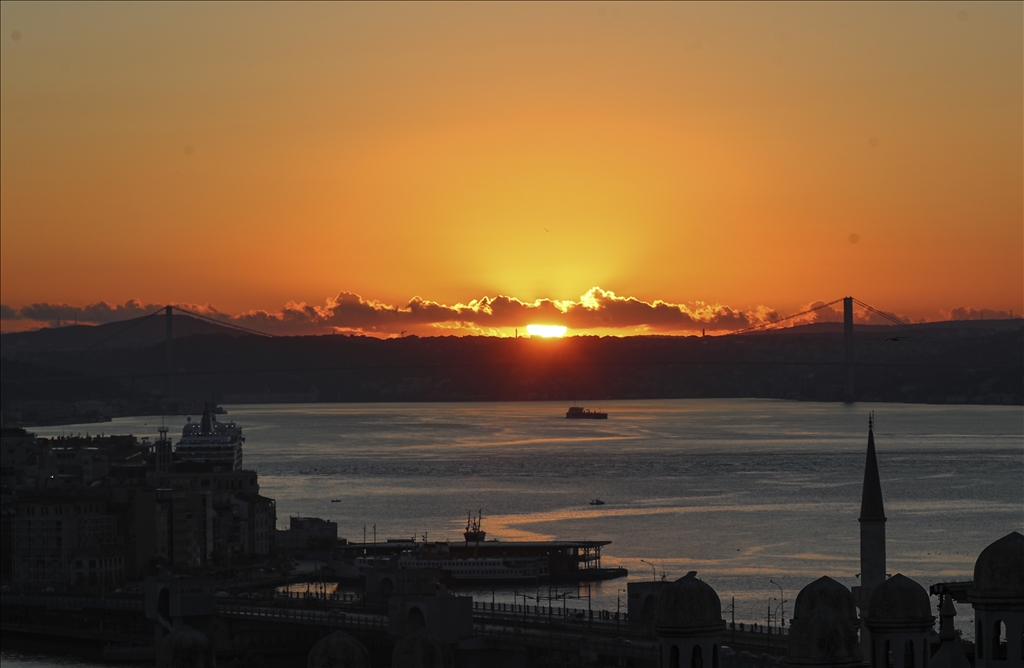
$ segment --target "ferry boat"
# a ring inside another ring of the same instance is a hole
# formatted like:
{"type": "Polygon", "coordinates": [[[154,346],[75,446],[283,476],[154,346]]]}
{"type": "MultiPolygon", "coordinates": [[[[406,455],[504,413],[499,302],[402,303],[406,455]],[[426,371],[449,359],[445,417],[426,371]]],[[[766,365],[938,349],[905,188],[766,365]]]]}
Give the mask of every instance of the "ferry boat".
{"type": "Polygon", "coordinates": [[[593,411],[577,406],[572,406],[566,411],[566,419],[608,419],[608,414],[604,412],[593,411]]]}
{"type": "Polygon", "coordinates": [[[242,445],[245,440],[240,428],[233,422],[218,422],[214,413],[207,404],[199,423],[194,422],[188,416],[181,438],[175,447],[175,452],[180,461],[203,462],[225,466],[233,470],[241,470],[243,460],[242,445]]]}
{"type": "Polygon", "coordinates": [[[482,515],[468,520],[463,542],[402,540],[390,539],[383,543],[349,543],[339,548],[331,565],[341,579],[358,579],[366,577],[380,577],[389,572],[433,569],[442,582],[450,585],[480,583],[512,585],[545,582],[577,583],[604,580],[627,576],[626,568],[601,568],[601,550],[609,541],[554,541],[506,542],[493,539],[485,540],[486,533],[481,528],[482,515]]]}

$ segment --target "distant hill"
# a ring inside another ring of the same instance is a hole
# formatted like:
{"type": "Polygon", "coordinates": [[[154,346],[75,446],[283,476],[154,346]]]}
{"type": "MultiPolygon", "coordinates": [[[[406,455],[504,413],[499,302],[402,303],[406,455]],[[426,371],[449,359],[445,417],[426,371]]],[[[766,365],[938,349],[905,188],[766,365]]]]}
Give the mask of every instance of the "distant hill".
{"type": "MultiPolygon", "coordinates": [[[[168,415],[205,400],[225,403],[479,401],[547,400],[592,402],[610,399],[699,398],[753,397],[811,401],[843,401],[845,346],[841,322],[733,336],[656,336],[614,337],[577,336],[560,339],[477,337],[410,337],[391,339],[341,335],[268,337],[249,335],[184,316],[176,317],[172,375],[168,376],[162,317],[156,317],[97,347],[98,331],[117,332],[116,327],[66,328],[6,336],[0,376],[5,420],[25,423],[62,420],[75,413],[68,405],[85,400],[110,404],[111,414],[145,414],[156,406],[168,415]],[[131,333],[135,345],[113,344],[131,333]]],[[[1018,319],[883,326],[854,326],[853,352],[856,401],[1024,405],[1024,321],[1018,319]]]]}
{"type": "MultiPolygon", "coordinates": [[[[73,325],[0,335],[0,355],[7,357],[14,355],[19,356],[31,353],[69,351],[85,351],[89,349],[139,348],[164,342],[166,333],[166,324],[163,313],[99,325],[73,325]]],[[[176,312],[173,319],[173,334],[175,339],[197,335],[222,334],[237,336],[243,333],[235,329],[176,312]]]]}
{"type": "MultiPolygon", "coordinates": [[[[1004,331],[1018,329],[1024,326],[1024,318],[996,320],[956,320],[906,324],[902,325],[875,325],[855,324],[855,330],[858,334],[873,333],[889,336],[897,336],[916,333],[924,335],[940,336],[966,331],[1004,331]]],[[[784,334],[800,334],[843,333],[844,323],[840,322],[823,322],[769,330],[755,330],[747,334],[769,333],[773,335],[784,334]]]]}

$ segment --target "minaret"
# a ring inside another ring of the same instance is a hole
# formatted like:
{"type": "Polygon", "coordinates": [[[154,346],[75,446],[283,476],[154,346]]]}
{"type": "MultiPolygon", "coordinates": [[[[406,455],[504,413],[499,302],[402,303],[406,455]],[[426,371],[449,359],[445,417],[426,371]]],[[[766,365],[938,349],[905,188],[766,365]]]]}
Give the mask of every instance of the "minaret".
{"type": "Polygon", "coordinates": [[[856,602],[861,614],[861,645],[863,654],[866,658],[872,656],[869,633],[863,621],[868,617],[871,598],[874,589],[886,580],[885,526],[886,522],[873,434],[873,412],[869,418],[869,431],[862,494],[862,504],[859,518],[860,526],[860,586],[854,590],[856,602]]]}
{"type": "Polygon", "coordinates": [[[162,425],[159,429],[160,436],[155,445],[156,472],[163,474],[170,473],[172,469],[172,455],[171,442],[168,436],[168,428],[162,425]]]}

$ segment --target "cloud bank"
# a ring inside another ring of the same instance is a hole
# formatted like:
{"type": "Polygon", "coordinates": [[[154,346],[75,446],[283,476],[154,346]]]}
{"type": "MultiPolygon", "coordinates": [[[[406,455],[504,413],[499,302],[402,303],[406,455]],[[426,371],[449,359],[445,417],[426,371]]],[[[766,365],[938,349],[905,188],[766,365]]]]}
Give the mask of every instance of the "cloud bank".
{"type": "MultiPolygon", "coordinates": [[[[217,320],[272,334],[290,335],[336,333],[390,336],[404,332],[423,335],[468,334],[507,335],[530,324],[565,325],[571,332],[595,332],[605,334],[646,334],[723,333],[776,324],[788,326],[821,322],[842,322],[841,306],[818,301],[806,305],[798,317],[784,317],[776,309],[763,305],[743,310],[717,303],[694,302],[687,304],[656,300],[650,302],[593,287],[577,300],[540,299],[530,302],[502,295],[448,305],[415,296],[403,305],[389,304],[343,290],[322,305],[289,302],[277,311],[252,310],[238,314],[223,313],[210,304],[176,304],[181,308],[217,320]]],[[[69,323],[100,324],[149,314],[159,310],[165,305],[145,304],[133,299],[117,306],[101,302],[84,306],[38,303],[16,308],[0,304],[0,317],[7,330],[69,323]]],[[[1010,312],[960,307],[941,313],[945,319],[1011,318],[1010,312]]],[[[910,323],[910,317],[893,313],[882,314],[857,307],[854,314],[858,324],[892,324],[893,320],[910,323]]]]}

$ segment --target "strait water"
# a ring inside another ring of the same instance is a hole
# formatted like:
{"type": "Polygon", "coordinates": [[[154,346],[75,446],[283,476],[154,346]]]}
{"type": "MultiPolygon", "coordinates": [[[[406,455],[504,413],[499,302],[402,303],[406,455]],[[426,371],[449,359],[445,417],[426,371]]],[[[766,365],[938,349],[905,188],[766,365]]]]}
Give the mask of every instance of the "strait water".
{"type": "MultiPolygon", "coordinates": [[[[875,412],[875,435],[887,520],[887,572],[904,574],[923,584],[972,579],[974,560],[988,544],[1012,531],[1024,531],[1024,411],[1021,407],[811,403],[764,400],[607,401],[600,407],[611,415],[607,421],[564,420],[565,404],[541,402],[437,404],[336,404],[227,406],[228,418],[243,426],[245,467],[258,470],[262,494],[276,499],[279,528],[286,527],[289,515],[315,516],[338,522],[340,536],[353,540],[372,539],[375,523],[377,539],[421,537],[460,540],[467,512],[482,509],[489,540],[584,539],[613,541],[603,552],[603,566],[626,566],[631,580],[681,576],[691,569],[717,590],[726,608],[735,596],[736,621],[765,621],[768,608],[778,610],[781,584],[788,619],[798,590],[823,574],[854,587],[859,571],[859,512],[869,413],[875,412]],[[606,506],[588,505],[597,496],[606,506]]],[[[103,431],[155,438],[161,417],[123,418],[112,423],[34,429],[41,436],[103,431]]],[[[625,579],[593,584],[590,596],[570,605],[614,610],[625,579]]],[[[958,606],[957,626],[971,638],[970,606],[958,606]]],[[[174,417],[165,422],[176,435],[185,421],[174,417]]],[[[466,592],[489,601],[489,589],[466,592]]],[[[497,600],[511,600],[512,592],[496,592],[497,600]]]]}

